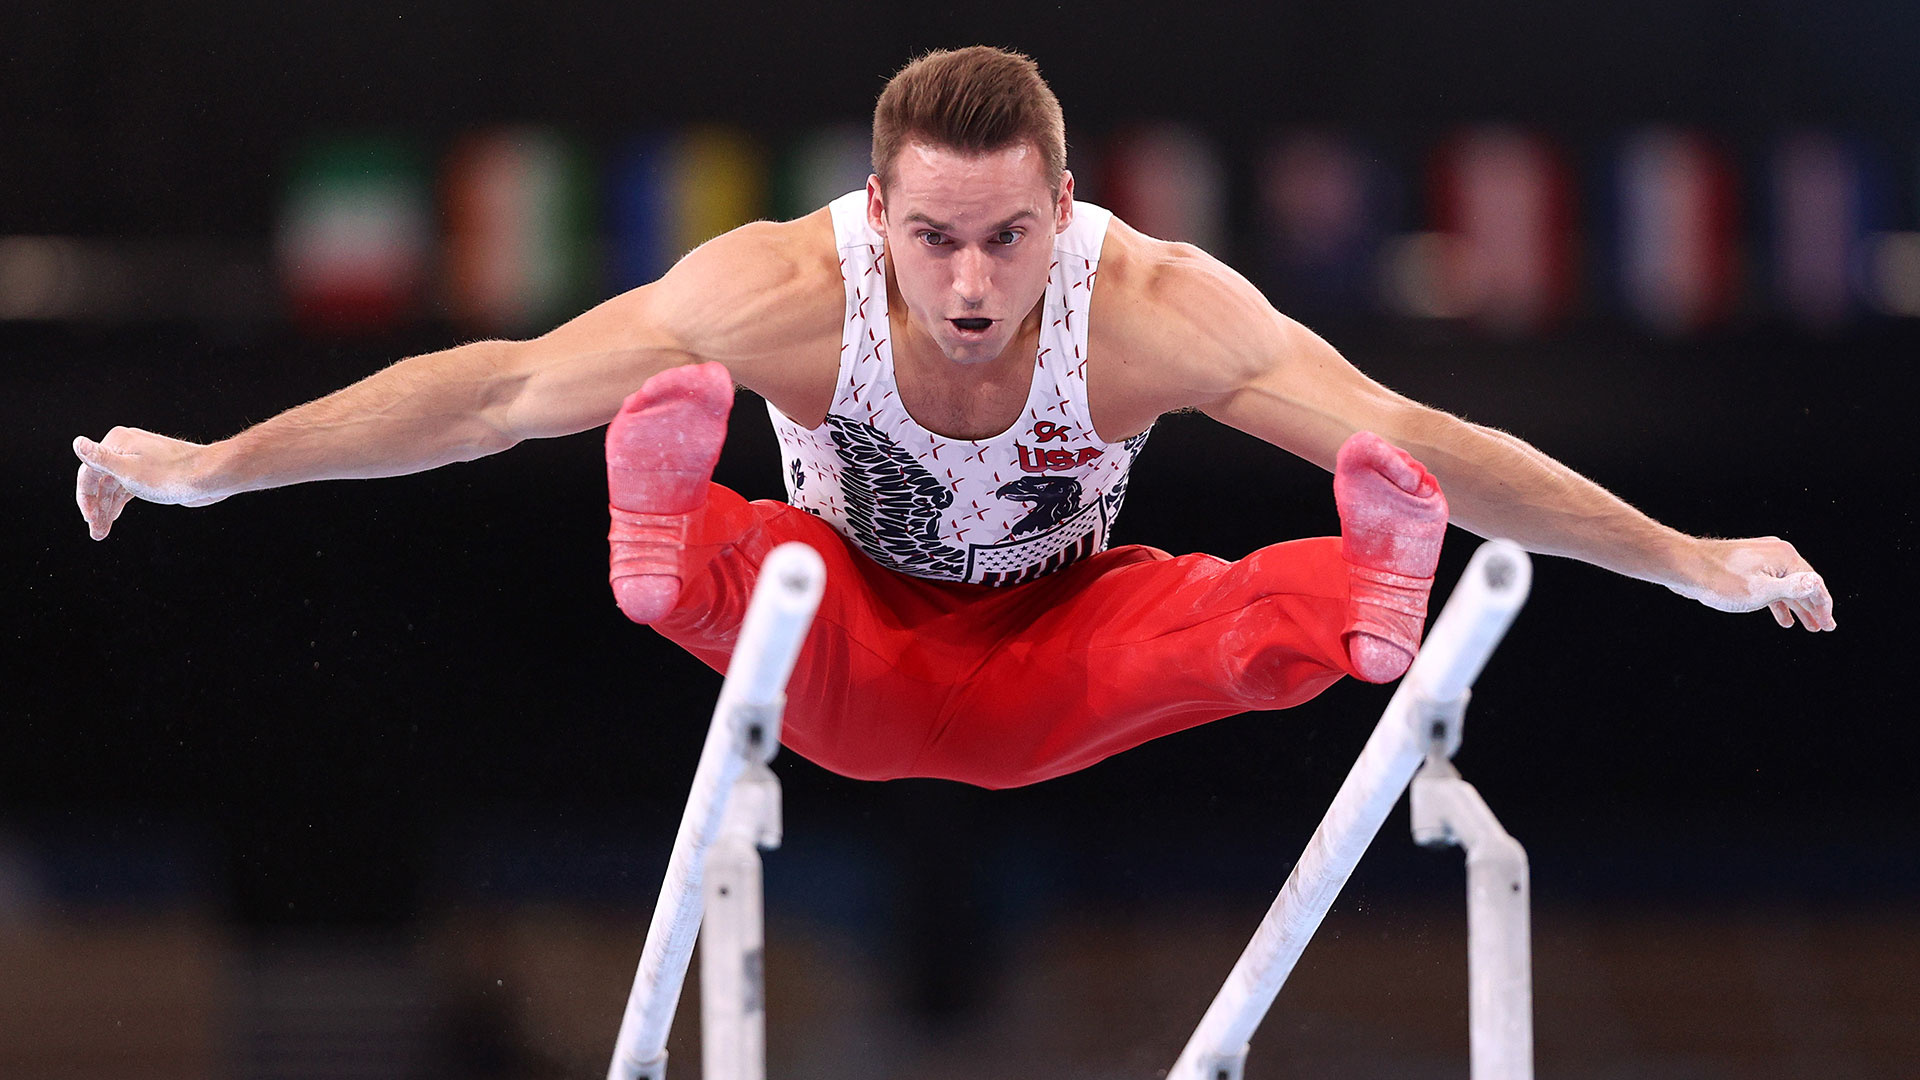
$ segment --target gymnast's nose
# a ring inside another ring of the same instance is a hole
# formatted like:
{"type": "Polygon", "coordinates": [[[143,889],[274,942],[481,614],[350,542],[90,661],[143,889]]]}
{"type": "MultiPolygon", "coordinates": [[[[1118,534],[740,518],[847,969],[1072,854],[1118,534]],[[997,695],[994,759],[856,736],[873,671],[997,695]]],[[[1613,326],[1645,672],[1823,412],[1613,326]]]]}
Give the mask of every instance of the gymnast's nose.
{"type": "Polygon", "coordinates": [[[960,251],[953,261],[953,289],[959,299],[970,308],[980,307],[987,299],[991,283],[990,262],[985,252],[976,249],[960,251]]]}

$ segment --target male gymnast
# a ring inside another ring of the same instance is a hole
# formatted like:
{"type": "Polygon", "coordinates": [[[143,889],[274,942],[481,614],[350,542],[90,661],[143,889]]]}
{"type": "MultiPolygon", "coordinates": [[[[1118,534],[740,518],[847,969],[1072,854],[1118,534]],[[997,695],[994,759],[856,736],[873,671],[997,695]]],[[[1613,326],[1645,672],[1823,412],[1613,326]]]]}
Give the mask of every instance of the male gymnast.
{"type": "Polygon", "coordinates": [[[1722,611],[1770,609],[1780,626],[1833,629],[1832,599],[1820,576],[1782,539],[1696,539],[1660,524],[1520,440],[1413,402],[1373,382],[1205,251],[1148,237],[1073,195],[1060,106],[1028,57],[980,46],[925,55],[902,68],[878,99],[869,184],[796,221],[746,224],[694,250],[657,281],[620,295],[531,341],[480,341],[401,361],[355,384],[207,446],[118,426],[99,442],[79,437],[77,501],[95,539],[103,539],[129,499],[201,507],[239,493],[306,481],[408,474],[607,424],[612,589],[622,611],[723,669],[761,561],[777,542],[806,540],[827,559],[829,587],[791,683],[783,739],[795,753],[854,778],[933,776],[1004,788],[1068,773],[1149,739],[1242,711],[1295,706],[1346,674],[1380,683],[1402,675],[1416,650],[1446,522],[1658,584],[1722,611]],[[1275,544],[1236,562],[1106,543],[1133,462],[1158,416],[1192,408],[1333,471],[1342,536],[1275,544]],[[788,502],[749,502],[711,481],[737,382],[765,398],[783,450],[788,502]]]}

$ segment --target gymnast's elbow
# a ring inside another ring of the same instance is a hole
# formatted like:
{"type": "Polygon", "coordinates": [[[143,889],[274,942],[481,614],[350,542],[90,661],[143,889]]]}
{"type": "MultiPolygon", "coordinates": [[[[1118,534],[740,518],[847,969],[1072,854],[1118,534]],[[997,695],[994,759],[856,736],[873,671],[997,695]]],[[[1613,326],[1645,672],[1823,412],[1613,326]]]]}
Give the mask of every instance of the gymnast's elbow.
{"type": "Polygon", "coordinates": [[[471,461],[510,449],[537,434],[527,428],[528,419],[524,400],[527,379],[523,376],[502,373],[486,381],[467,408],[458,410],[456,423],[451,425],[445,451],[450,454],[449,461],[471,461]]]}
{"type": "Polygon", "coordinates": [[[466,429],[451,448],[449,463],[473,461],[511,449],[519,444],[524,438],[494,422],[481,417],[466,429]]]}

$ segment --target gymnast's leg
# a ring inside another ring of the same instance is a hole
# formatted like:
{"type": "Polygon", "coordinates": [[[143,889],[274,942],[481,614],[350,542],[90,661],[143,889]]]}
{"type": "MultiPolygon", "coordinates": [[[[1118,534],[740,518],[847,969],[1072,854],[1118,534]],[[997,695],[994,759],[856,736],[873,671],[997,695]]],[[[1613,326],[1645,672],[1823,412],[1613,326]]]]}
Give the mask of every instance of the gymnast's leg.
{"type": "Polygon", "coordinates": [[[788,748],[837,772],[870,780],[902,776],[955,681],[977,658],[976,641],[949,633],[953,613],[990,589],[917,580],[879,567],[817,517],[780,502],[747,500],[709,479],[724,437],[734,387],[722,365],[704,364],[661,372],[627,400],[607,432],[610,529],[610,580],[618,605],[630,619],[650,626],[719,672],[726,670],[763,561],[779,543],[798,540],[813,546],[827,565],[827,587],[789,684],[783,741],[788,748]]]}
{"type": "Polygon", "coordinates": [[[1307,701],[1346,674],[1380,683],[1401,675],[1417,649],[1446,517],[1446,503],[1432,477],[1410,457],[1369,433],[1360,433],[1341,448],[1334,478],[1343,536],[1277,544],[1230,563],[1201,554],[1177,557],[1140,546],[1116,549],[1006,594],[994,619],[1013,629],[943,711],[934,736],[915,763],[915,772],[995,787],[1024,784],[1071,772],[1150,739],[1248,710],[1286,708],[1307,701]]]}
{"type": "Polygon", "coordinates": [[[734,394],[732,380],[722,365],[709,363],[669,369],[654,376],[627,399],[607,431],[606,448],[611,524],[610,583],[620,608],[633,621],[649,625],[669,613],[679,600],[690,528],[704,515],[711,475],[722,447],[734,394]]]}
{"type": "Polygon", "coordinates": [[[1349,438],[1338,451],[1333,485],[1341,523],[1341,554],[1348,567],[1354,623],[1344,635],[1353,673],[1368,682],[1386,682],[1397,678],[1408,669],[1418,646],[1447,520],[1448,506],[1436,480],[1410,455],[1364,430],[1349,438]]]}

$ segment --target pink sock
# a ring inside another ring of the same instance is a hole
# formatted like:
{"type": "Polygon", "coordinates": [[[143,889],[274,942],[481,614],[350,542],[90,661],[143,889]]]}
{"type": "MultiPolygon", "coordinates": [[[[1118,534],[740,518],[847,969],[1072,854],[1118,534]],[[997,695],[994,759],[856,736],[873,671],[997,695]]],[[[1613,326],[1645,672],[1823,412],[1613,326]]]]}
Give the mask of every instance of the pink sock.
{"type": "Polygon", "coordinates": [[[1348,655],[1358,676],[1370,682],[1387,682],[1404,674],[1418,648],[1448,515],[1447,503],[1434,477],[1414,458],[1370,432],[1360,431],[1348,439],[1338,451],[1333,486],[1341,523],[1343,557],[1349,565],[1354,627],[1347,636],[1348,655]]]}
{"type": "Polygon", "coordinates": [[[610,519],[610,583],[621,611],[635,622],[650,623],[670,613],[679,598],[683,574],[682,559],[690,520],[705,504],[709,481],[723,444],[734,388],[729,372],[717,362],[668,369],[655,375],[626,400],[607,430],[606,445],[610,519]]]}

